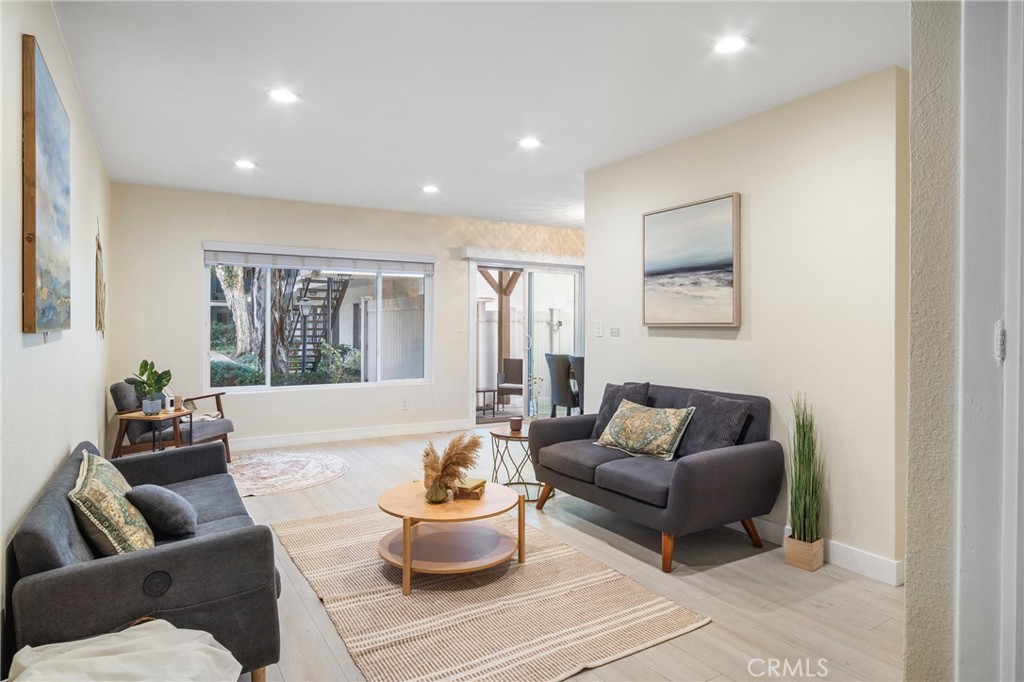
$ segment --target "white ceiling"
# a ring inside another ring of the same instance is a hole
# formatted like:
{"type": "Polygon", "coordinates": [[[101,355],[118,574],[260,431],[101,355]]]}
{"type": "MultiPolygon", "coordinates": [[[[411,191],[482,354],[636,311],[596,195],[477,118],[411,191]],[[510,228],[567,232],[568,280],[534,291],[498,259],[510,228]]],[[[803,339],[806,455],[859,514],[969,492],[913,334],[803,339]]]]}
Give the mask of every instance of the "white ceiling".
{"type": "Polygon", "coordinates": [[[909,66],[909,5],[903,2],[725,3],[255,3],[69,2],[57,4],[58,17],[112,180],[307,201],[561,226],[582,225],[583,173],[896,64],[909,66]],[[748,51],[726,57],[708,50],[715,37],[736,31],[754,39],[748,51]],[[266,91],[277,86],[295,89],[303,99],[289,107],[268,101],[266,91]],[[526,134],[540,137],[546,145],[536,150],[519,150],[515,141],[526,134]],[[236,158],[253,158],[260,167],[248,173],[232,167],[236,158]],[[428,196],[419,189],[430,182],[442,191],[428,196]]]}

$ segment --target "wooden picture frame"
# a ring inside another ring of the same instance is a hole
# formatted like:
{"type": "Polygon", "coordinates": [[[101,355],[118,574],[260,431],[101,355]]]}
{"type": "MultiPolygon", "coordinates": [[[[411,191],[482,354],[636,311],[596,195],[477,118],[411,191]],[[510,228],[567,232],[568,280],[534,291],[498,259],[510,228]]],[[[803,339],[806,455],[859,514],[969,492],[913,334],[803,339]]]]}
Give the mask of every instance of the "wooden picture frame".
{"type": "Polygon", "coordinates": [[[740,193],[731,193],[643,214],[644,263],[643,325],[654,327],[735,328],[740,327],[740,193]]]}
{"type": "Polygon", "coordinates": [[[103,335],[105,335],[106,286],[104,270],[103,253],[100,232],[97,218],[96,252],[95,257],[95,329],[103,335]]]}
{"type": "Polygon", "coordinates": [[[23,167],[23,254],[22,329],[24,333],[40,333],[71,329],[70,142],[70,121],[34,36],[23,34],[22,39],[23,130],[22,143],[23,167]]]}

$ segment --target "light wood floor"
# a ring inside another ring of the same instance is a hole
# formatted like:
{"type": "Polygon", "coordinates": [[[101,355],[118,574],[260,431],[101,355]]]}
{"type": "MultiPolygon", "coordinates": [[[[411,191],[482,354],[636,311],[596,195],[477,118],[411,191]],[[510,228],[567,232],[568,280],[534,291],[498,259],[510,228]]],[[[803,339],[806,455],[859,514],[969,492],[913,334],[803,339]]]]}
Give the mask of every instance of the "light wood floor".
{"type": "MultiPolygon", "coordinates": [[[[628,575],[652,590],[714,619],[701,629],[576,676],[574,680],[739,680],[756,679],[901,680],[903,640],[903,591],[830,565],[810,574],[784,565],[780,547],[766,543],[763,550],[754,549],[744,534],[724,527],[676,539],[676,565],[671,575],[660,572],[660,535],[583,501],[559,492],[539,513],[528,503],[527,523],[628,575]],[[769,678],[761,659],[782,659],[804,668],[769,678]],[[827,676],[817,667],[821,658],[827,676]]],[[[421,478],[420,456],[428,438],[433,437],[440,450],[452,434],[432,434],[330,443],[315,448],[340,452],[351,464],[350,472],[335,481],[305,490],[276,495],[243,498],[257,524],[375,506],[378,493],[398,483],[421,478]]],[[[276,557],[282,573],[282,593],[279,601],[282,647],[280,663],[268,669],[268,681],[363,680],[314,593],[279,544],[276,557]]],[[[476,476],[490,478],[490,442],[486,430],[479,431],[485,439],[476,476]]]]}

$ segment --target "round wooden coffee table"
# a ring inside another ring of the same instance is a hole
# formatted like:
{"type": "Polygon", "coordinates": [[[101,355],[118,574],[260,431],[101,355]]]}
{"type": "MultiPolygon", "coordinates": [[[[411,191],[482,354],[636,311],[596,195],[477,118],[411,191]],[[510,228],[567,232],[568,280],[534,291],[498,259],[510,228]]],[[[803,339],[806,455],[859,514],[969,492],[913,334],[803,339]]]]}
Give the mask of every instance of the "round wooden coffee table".
{"type": "Polygon", "coordinates": [[[433,505],[424,498],[426,490],[421,480],[386,490],[378,499],[378,507],[386,513],[402,519],[403,525],[381,539],[377,549],[383,560],[403,570],[403,594],[410,595],[412,573],[452,574],[477,571],[502,563],[518,551],[518,563],[525,562],[525,499],[511,489],[494,483],[487,483],[481,500],[460,499],[433,505]],[[518,538],[503,528],[479,521],[505,513],[518,506],[518,538]]]}

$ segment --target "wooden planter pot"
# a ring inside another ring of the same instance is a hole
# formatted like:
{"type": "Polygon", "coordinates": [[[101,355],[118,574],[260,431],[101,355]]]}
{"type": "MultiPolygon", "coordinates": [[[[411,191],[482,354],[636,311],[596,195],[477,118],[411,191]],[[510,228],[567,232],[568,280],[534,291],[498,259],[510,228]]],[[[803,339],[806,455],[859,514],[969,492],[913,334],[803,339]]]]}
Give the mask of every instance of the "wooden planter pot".
{"type": "Polygon", "coordinates": [[[786,564],[808,571],[815,571],[824,564],[824,540],[820,538],[812,543],[796,540],[793,536],[789,536],[784,539],[784,556],[786,564]]]}

